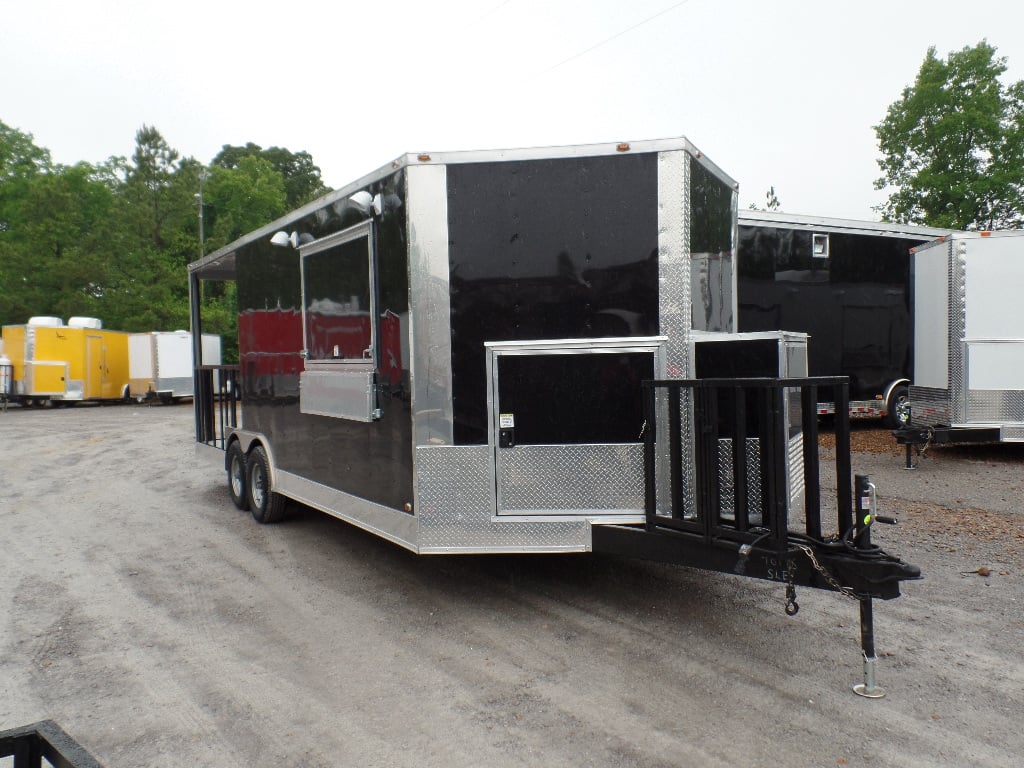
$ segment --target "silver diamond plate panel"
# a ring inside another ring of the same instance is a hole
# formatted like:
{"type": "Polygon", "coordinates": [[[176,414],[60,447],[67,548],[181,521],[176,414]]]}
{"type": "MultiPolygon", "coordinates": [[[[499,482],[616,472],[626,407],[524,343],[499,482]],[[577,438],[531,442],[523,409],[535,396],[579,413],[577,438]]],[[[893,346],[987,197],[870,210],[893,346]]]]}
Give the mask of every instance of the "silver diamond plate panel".
{"type": "MultiPolygon", "coordinates": [[[[667,336],[665,377],[670,379],[689,378],[692,370],[691,324],[692,320],[690,260],[690,154],[684,151],[667,151],[658,154],[658,208],[659,314],[660,332],[667,336]]],[[[687,514],[694,514],[696,480],[693,452],[693,434],[692,397],[688,391],[682,395],[681,422],[683,457],[682,496],[687,514]]],[[[669,457],[667,430],[661,429],[657,451],[658,473],[657,503],[659,514],[670,514],[669,457]]],[[[667,407],[659,402],[658,414],[660,423],[667,424],[667,407]]]]}
{"type": "Polygon", "coordinates": [[[989,422],[1019,422],[1024,423],[1024,391],[1018,390],[970,390],[967,395],[966,423],[989,422]]]}
{"type": "Polygon", "coordinates": [[[949,344],[949,382],[951,417],[951,422],[964,422],[966,402],[965,391],[967,383],[965,372],[965,360],[963,346],[966,330],[966,295],[965,291],[966,241],[960,240],[951,240],[949,244],[949,344]]]}
{"type": "Polygon", "coordinates": [[[642,513],[644,508],[643,444],[623,444],[619,445],[532,445],[498,450],[498,513],[613,513],[642,513]]]}
{"type": "Polygon", "coordinates": [[[787,519],[787,526],[792,517],[793,510],[803,510],[805,506],[805,479],[803,459],[803,433],[801,432],[789,439],[788,444],[787,467],[787,482],[789,505],[787,519]]]}
{"type": "Polygon", "coordinates": [[[496,519],[495,514],[494,467],[492,450],[486,446],[421,446],[416,449],[415,459],[417,466],[416,515],[419,522],[419,552],[424,553],[462,552],[467,553],[581,551],[590,549],[590,526],[586,519],[525,521],[496,519]]]}
{"type": "MultiPolygon", "coordinates": [[[[762,478],[760,456],[760,441],[756,438],[745,438],[746,449],[747,499],[748,519],[751,524],[760,524],[762,513],[762,478]]],[[[733,465],[733,439],[723,437],[719,442],[718,466],[720,486],[720,514],[723,519],[735,520],[735,507],[733,465]]]]}
{"type": "Polygon", "coordinates": [[[911,407],[911,425],[925,427],[950,424],[952,419],[949,391],[945,389],[922,387],[911,385],[909,389],[909,396],[911,407]]]}
{"type": "Polygon", "coordinates": [[[1004,442],[1024,442],[1024,424],[1020,425],[1002,425],[1001,430],[1001,440],[1004,442]]]}
{"type": "Polygon", "coordinates": [[[690,374],[691,292],[689,230],[690,156],[682,151],[658,153],[658,243],[660,332],[668,338],[666,353],[668,378],[687,378],[690,374]]]}

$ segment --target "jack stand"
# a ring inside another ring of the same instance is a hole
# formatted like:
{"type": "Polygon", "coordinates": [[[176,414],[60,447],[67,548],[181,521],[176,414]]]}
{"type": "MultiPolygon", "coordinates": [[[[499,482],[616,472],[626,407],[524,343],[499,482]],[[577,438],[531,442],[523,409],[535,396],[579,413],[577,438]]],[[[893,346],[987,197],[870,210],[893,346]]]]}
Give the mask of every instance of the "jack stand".
{"type": "MultiPolygon", "coordinates": [[[[857,695],[868,698],[881,698],[885,696],[885,690],[876,685],[875,670],[877,659],[875,654],[873,620],[873,605],[871,596],[860,597],[860,622],[862,651],[864,662],[864,682],[853,686],[853,690],[857,695]]],[[[870,546],[870,526],[873,521],[876,510],[875,488],[867,476],[857,475],[855,479],[855,541],[857,546],[866,547],[870,546]]]]}
{"type": "Polygon", "coordinates": [[[865,682],[854,685],[852,690],[858,695],[867,698],[882,698],[886,695],[884,689],[876,685],[875,680],[875,666],[877,659],[873,657],[864,656],[864,672],[865,682]]]}
{"type": "Polygon", "coordinates": [[[885,696],[885,691],[876,684],[875,670],[877,659],[875,655],[873,627],[873,609],[871,596],[860,599],[860,615],[862,651],[864,662],[864,682],[853,686],[853,690],[857,695],[867,698],[881,698],[885,696]]]}
{"type": "Polygon", "coordinates": [[[912,451],[913,447],[911,443],[908,442],[906,445],[906,456],[904,470],[914,470],[917,468],[912,459],[912,451]]]}

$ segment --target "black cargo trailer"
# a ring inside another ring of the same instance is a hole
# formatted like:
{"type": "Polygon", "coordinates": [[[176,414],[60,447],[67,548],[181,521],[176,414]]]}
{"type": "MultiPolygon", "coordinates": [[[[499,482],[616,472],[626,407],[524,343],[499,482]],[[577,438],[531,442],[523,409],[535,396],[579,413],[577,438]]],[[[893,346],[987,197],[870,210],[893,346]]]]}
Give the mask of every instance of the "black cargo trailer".
{"type": "MultiPolygon", "coordinates": [[[[809,334],[808,366],[811,376],[849,376],[851,417],[885,417],[893,428],[906,423],[908,386],[913,377],[913,317],[910,249],[949,232],[940,229],[749,210],[738,213],[738,327],[740,331],[790,330],[809,334]]],[[[818,415],[834,414],[835,404],[826,400],[818,404],[818,415]]]]}
{"type": "Polygon", "coordinates": [[[408,155],[189,265],[194,334],[202,333],[201,299],[206,281],[237,281],[239,365],[205,366],[196,342],[196,437],[200,450],[220,456],[233,500],[263,523],[279,519],[289,499],[317,508],[420,554],[602,551],[638,555],[779,581],[841,591],[865,601],[898,596],[900,580],[917,576],[916,569],[860,543],[868,538],[854,525],[849,450],[839,450],[834,523],[821,524],[816,422],[806,405],[822,390],[847,398],[845,379],[806,379],[806,335],[774,332],[735,334],[736,184],[684,139],[552,148],[408,155]]]}

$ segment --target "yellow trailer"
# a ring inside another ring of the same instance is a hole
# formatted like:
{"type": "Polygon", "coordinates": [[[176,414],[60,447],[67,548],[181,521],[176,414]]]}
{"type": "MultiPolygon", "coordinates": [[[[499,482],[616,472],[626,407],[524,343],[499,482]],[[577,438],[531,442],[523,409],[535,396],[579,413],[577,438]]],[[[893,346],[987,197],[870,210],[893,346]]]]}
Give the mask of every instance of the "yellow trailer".
{"type": "Polygon", "coordinates": [[[103,329],[100,321],[94,318],[72,317],[65,326],[58,317],[34,317],[25,325],[4,326],[2,330],[5,353],[12,362],[13,376],[10,399],[27,404],[43,404],[47,402],[74,402],[92,400],[127,400],[130,396],[127,333],[103,329]]]}

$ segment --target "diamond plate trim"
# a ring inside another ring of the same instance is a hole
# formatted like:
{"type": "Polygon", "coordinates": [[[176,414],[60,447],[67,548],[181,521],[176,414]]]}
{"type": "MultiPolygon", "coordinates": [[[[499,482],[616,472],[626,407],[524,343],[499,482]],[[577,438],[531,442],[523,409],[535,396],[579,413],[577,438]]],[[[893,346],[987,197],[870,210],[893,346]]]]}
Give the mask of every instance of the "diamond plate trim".
{"type": "Polygon", "coordinates": [[[794,510],[805,510],[805,479],[803,459],[803,452],[804,436],[801,431],[788,441],[787,472],[787,479],[789,506],[787,512],[787,527],[793,517],[794,510]]]}
{"type": "Polygon", "coordinates": [[[416,449],[417,479],[417,517],[419,521],[419,552],[424,553],[462,552],[467,553],[581,551],[590,550],[590,524],[583,518],[572,520],[504,521],[495,518],[494,462],[492,450],[486,446],[421,446],[416,449]]]}
{"type": "Polygon", "coordinates": [[[1006,442],[1024,442],[1024,425],[1014,426],[1003,425],[1001,428],[1000,437],[1001,441],[1006,442]]]}
{"type": "Polygon", "coordinates": [[[966,421],[966,392],[965,361],[963,351],[966,329],[966,294],[965,289],[966,273],[966,240],[952,240],[949,244],[949,340],[948,344],[949,356],[949,391],[952,396],[949,403],[952,412],[949,423],[966,421]]]}
{"type": "Polygon", "coordinates": [[[1021,422],[1024,426],[1024,391],[1018,390],[970,390],[967,394],[967,412],[965,421],[970,423],[983,422],[1021,422]]]}
{"type": "Polygon", "coordinates": [[[911,425],[915,426],[930,427],[950,424],[952,420],[949,390],[911,385],[909,389],[909,398],[911,406],[911,425]]]}
{"type": "MultiPolygon", "coordinates": [[[[683,150],[658,153],[658,204],[659,320],[661,333],[667,337],[665,377],[670,379],[689,378],[692,370],[691,318],[690,207],[690,164],[694,160],[683,150]]],[[[695,513],[696,472],[693,457],[693,436],[692,395],[687,391],[681,395],[681,424],[683,455],[682,497],[685,506],[684,517],[695,513]]],[[[658,476],[657,503],[659,514],[671,514],[668,435],[666,430],[660,430],[657,449],[658,476]]],[[[659,401],[657,413],[659,424],[667,424],[667,400],[659,401]]]]}
{"type": "MultiPolygon", "coordinates": [[[[748,519],[751,524],[758,525],[762,523],[762,478],[760,456],[760,441],[756,438],[746,438],[747,501],[748,519]]],[[[718,470],[720,486],[720,515],[722,519],[734,521],[736,516],[734,492],[733,459],[733,438],[719,438],[718,470]]]]}
{"type": "Polygon", "coordinates": [[[610,513],[642,513],[644,508],[643,449],[641,444],[617,445],[532,445],[498,450],[499,513],[610,513]]]}

